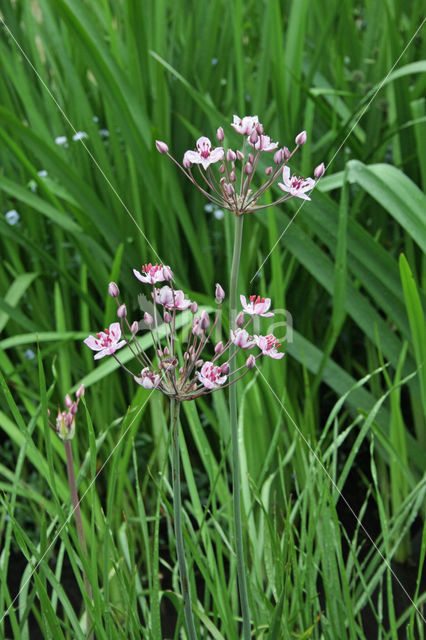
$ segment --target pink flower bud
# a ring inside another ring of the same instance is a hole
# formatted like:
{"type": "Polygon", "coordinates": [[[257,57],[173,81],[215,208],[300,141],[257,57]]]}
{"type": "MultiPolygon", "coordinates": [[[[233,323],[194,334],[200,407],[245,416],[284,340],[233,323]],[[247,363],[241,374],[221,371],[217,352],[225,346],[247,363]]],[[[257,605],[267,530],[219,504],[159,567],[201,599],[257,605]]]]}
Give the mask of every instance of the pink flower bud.
{"type": "Polygon", "coordinates": [[[229,162],[233,162],[235,161],[237,156],[233,150],[229,149],[227,152],[227,161],[229,162]]]}
{"type": "Polygon", "coordinates": [[[270,166],[265,169],[265,173],[268,177],[269,176],[272,174],[273,170],[274,169],[270,166]]]}
{"type": "Polygon", "coordinates": [[[236,180],[236,176],[235,171],[231,171],[230,176],[229,174],[229,179],[231,182],[235,182],[236,180]]]}
{"type": "Polygon", "coordinates": [[[235,191],[235,190],[232,184],[228,183],[230,184],[225,184],[223,185],[223,189],[225,193],[228,197],[232,197],[234,195],[235,191]]]}
{"type": "Polygon", "coordinates": [[[216,355],[220,355],[224,351],[223,342],[221,341],[216,345],[214,350],[216,355]]]}
{"type": "Polygon", "coordinates": [[[221,303],[222,303],[225,297],[225,293],[222,287],[219,283],[216,283],[215,296],[216,302],[221,303]]]}
{"type": "Polygon", "coordinates": [[[201,313],[200,318],[201,318],[200,321],[201,328],[205,331],[209,328],[210,324],[210,322],[208,314],[204,309],[201,313]]]}
{"type": "Polygon", "coordinates": [[[222,127],[219,127],[217,130],[216,137],[219,142],[223,141],[224,139],[224,132],[222,127]]]}
{"type": "Polygon", "coordinates": [[[190,307],[191,313],[193,314],[197,313],[198,309],[198,306],[196,302],[193,302],[190,307]]]}
{"type": "Polygon", "coordinates": [[[130,330],[131,330],[132,335],[134,335],[138,332],[139,328],[139,325],[137,321],[134,321],[131,326],[130,330]]]}
{"type": "Polygon", "coordinates": [[[108,287],[108,292],[111,297],[118,297],[120,292],[119,293],[119,289],[116,283],[111,281],[108,287]]]}
{"type": "Polygon", "coordinates": [[[122,319],[126,317],[127,313],[126,305],[124,304],[123,304],[118,308],[117,313],[118,318],[122,319]]]}
{"type": "Polygon", "coordinates": [[[262,135],[264,131],[263,125],[261,123],[257,123],[255,129],[259,135],[262,135]]]}
{"type": "Polygon", "coordinates": [[[291,154],[288,148],[285,146],[284,148],[283,146],[284,159],[286,160],[290,159],[291,155],[291,154]]]}
{"type": "Polygon", "coordinates": [[[220,178],[220,183],[223,187],[225,185],[226,181],[226,177],[224,176],[220,178]]]}
{"type": "Polygon", "coordinates": [[[173,280],[173,273],[170,267],[165,265],[164,267],[163,265],[163,275],[166,281],[170,281],[173,280]]]}
{"type": "Polygon", "coordinates": [[[164,349],[164,356],[168,356],[170,352],[168,347],[166,346],[164,349]]]}
{"type": "Polygon", "coordinates": [[[200,359],[196,361],[195,366],[198,367],[199,367],[203,364],[203,360],[201,359],[200,359]]]}
{"type": "Polygon", "coordinates": [[[183,163],[184,168],[189,168],[192,166],[192,162],[190,161],[186,151],[186,153],[184,155],[182,165],[183,163]]]}
{"type": "Polygon", "coordinates": [[[158,140],[157,139],[155,143],[156,145],[157,151],[162,154],[164,154],[168,153],[168,147],[166,143],[158,140]]]}
{"type": "Polygon", "coordinates": [[[255,366],[255,358],[253,354],[250,354],[247,359],[246,361],[246,365],[249,370],[255,366]]]}
{"type": "Polygon", "coordinates": [[[283,162],[284,158],[284,150],[282,149],[278,149],[275,153],[273,159],[275,164],[280,164],[283,162]]]}
{"type": "Polygon", "coordinates": [[[73,402],[70,408],[70,412],[72,415],[76,415],[78,411],[78,406],[76,402],[73,402]]]}
{"type": "Polygon", "coordinates": [[[83,383],[77,390],[76,393],[77,400],[78,399],[83,396],[84,396],[85,392],[85,387],[83,383]]]}
{"type": "Polygon", "coordinates": [[[253,169],[252,164],[249,162],[247,162],[244,167],[244,173],[248,175],[250,175],[252,173],[253,169]]]}
{"type": "Polygon", "coordinates": [[[225,375],[228,375],[230,370],[230,367],[228,363],[224,363],[224,364],[220,366],[221,373],[225,375]]]}
{"type": "Polygon", "coordinates": [[[307,139],[307,134],[305,130],[301,132],[296,136],[295,141],[297,145],[301,146],[305,144],[307,139]]]}
{"type": "Polygon", "coordinates": [[[239,150],[237,150],[236,153],[237,158],[240,160],[244,160],[244,154],[239,150]]]}
{"type": "Polygon", "coordinates": [[[160,358],[164,357],[163,356],[163,351],[161,349],[157,349],[156,352],[157,352],[157,356],[160,358]]]}
{"type": "Polygon", "coordinates": [[[145,312],[144,315],[144,321],[147,326],[149,326],[151,325],[153,321],[153,317],[147,312],[145,312]]]}
{"type": "Polygon", "coordinates": [[[171,316],[169,312],[168,311],[164,311],[164,316],[163,314],[164,322],[166,323],[170,323],[171,321],[171,316]]]}
{"type": "Polygon", "coordinates": [[[324,175],[325,171],[325,166],[323,161],[322,163],[315,168],[314,173],[314,177],[317,179],[321,178],[324,175]]]}
{"type": "Polygon", "coordinates": [[[71,407],[73,403],[69,394],[66,394],[65,399],[65,405],[69,408],[71,407]]]}
{"type": "Polygon", "coordinates": [[[252,133],[250,135],[249,139],[251,144],[255,145],[258,141],[259,137],[257,132],[256,129],[253,129],[252,133]]]}
{"type": "Polygon", "coordinates": [[[237,316],[236,320],[236,324],[238,327],[242,327],[244,325],[245,321],[244,317],[244,313],[242,310],[237,316]]]}
{"type": "Polygon", "coordinates": [[[252,164],[254,163],[254,154],[251,154],[251,152],[248,156],[248,162],[252,164]]]}
{"type": "Polygon", "coordinates": [[[221,174],[225,173],[225,168],[224,164],[221,164],[219,168],[219,173],[221,174]]]}

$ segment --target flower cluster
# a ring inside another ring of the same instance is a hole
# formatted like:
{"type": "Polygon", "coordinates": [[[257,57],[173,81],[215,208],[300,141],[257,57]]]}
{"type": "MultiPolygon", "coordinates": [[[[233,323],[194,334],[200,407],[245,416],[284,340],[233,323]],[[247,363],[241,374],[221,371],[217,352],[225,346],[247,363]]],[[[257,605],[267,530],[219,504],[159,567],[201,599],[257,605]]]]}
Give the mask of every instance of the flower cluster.
{"type": "Polygon", "coordinates": [[[280,345],[274,335],[250,335],[247,329],[255,316],[270,317],[274,315],[270,310],[271,300],[252,295],[247,303],[246,296],[241,296],[242,310],[237,317],[235,330],[231,330],[227,341],[211,344],[213,332],[219,321],[225,293],[220,284],[216,284],[215,295],[218,309],[212,322],[207,310],[199,311],[197,303],[188,299],[183,291],[174,288],[172,271],[169,266],[145,264],[140,271],[134,270],[135,277],[142,282],[152,286],[153,314],[144,312],[143,327],[150,331],[155,353],[154,359],[142,348],[136,336],[142,326],[136,321],[130,323],[127,317],[127,307],[119,301],[119,289],[115,283],[110,283],[108,290],[117,303],[117,315],[120,321],[112,323],[109,328],[85,339],[84,343],[95,352],[94,358],[99,359],[111,354],[116,359],[126,372],[132,375],[136,383],[147,389],[157,389],[166,395],[179,401],[189,400],[228,386],[245,376],[255,365],[257,358],[263,355],[276,359],[282,358],[284,353],[277,351],[280,345]],[[180,348],[176,325],[177,314],[187,309],[190,315],[189,338],[184,348],[180,348]],[[139,366],[139,372],[134,373],[121,363],[116,352],[127,344],[139,366]],[[249,355],[244,364],[231,373],[230,361],[242,350],[249,350],[257,348],[261,351],[249,355]],[[203,351],[210,344],[210,356],[206,358],[203,351]],[[158,289],[157,284],[165,281],[169,282],[158,289]],[[180,360],[178,355],[183,351],[180,360]]]}
{"type": "MultiPolygon", "coordinates": [[[[168,155],[198,189],[214,204],[226,209],[238,216],[281,203],[293,197],[310,200],[308,193],[314,188],[316,181],[326,172],[323,162],[314,171],[314,179],[292,175],[288,164],[299,147],[305,144],[307,136],[304,130],[295,137],[295,148],[291,151],[286,147],[279,147],[279,142],[272,142],[270,136],[264,134],[264,129],[257,116],[248,116],[240,118],[234,114],[232,128],[243,137],[242,150],[226,149],[222,146],[213,147],[209,138],[202,136],[197,140],[195,150],[186,150],[181,165],[170,153],[166,143],[156,140],[156,148],[160,153],[168,155]],[[274,152],[271,163],[267,166],[259,188],[253,190],[253,179],[258,168],[263,154],[274,152]],[[285,194],[270,204],[259,204],[259,198],[279,179],[281,175],[282,179],[277,185],[285,194]],[[192,169],[195,164],[198,168],[200,181],[195,180],[192,169]],[[211,166],[219,162],[219,176],[214,175],[211,166]]],[[[220,126],[216,135],[219,146],[224,140],[224,130],[220,126]]]]}
{"type": "Polygon", "coordinates": [[[50,425],[62,440],[70,440],[74,437],[75,429],[75,416],[78,410],[78,406],[80,399],[84,394],[85,390],[84,385],[81,385],[76,393],[76,401],[72,400],[68,393],[65,397],[65,403],[67,410],[62,411],[58,408],[58,413],[55,424],[50,421],[50,425]]]}

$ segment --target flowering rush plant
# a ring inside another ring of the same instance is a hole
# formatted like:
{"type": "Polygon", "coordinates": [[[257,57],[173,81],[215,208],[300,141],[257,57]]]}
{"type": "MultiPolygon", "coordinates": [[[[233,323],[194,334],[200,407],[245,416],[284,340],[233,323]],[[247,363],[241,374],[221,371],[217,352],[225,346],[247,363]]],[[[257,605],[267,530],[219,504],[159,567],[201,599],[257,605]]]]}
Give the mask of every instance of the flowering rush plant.
{"type": "Polygon", "coordinates": [[[285,353],[278,351],[280,345],[274,335],[250,335],[248,330],[254,316],[271,317],[275,314],[270,310],[271,299],[253,295],[247,300],[245,296],[241,296],[242,311],[237,316],[235,329],[231,329],[226,342],[220,341],[211,347],[209,356],[204,354],[220,318],[225,293],[220,284],[216,284],[215,295],[218,308],[213,321],[206,310],[199,311],[197,303],[188,299],[183,291],[174,288],[172,271],[169,266],[144,264],[141,271],[133,270],[135,277],[144,284],[151,285],[154,309],[153,316],[145,311],[142,326],[136,321],[129,322],[126,306],[119,301],[119,289],[113,281],[109,286],[109,294],[117,301],[119,322],[112,323],[109,328],[85,339],[84,343],[95,352],[94,359],[113,356],[124,370],[132,376],[136,383],[147,389],[157,389],[167,396],[180,402],[190,400],[228,386],[245,376],[255,365],[257,359],[263,355],[280,360],[285,353]],[[187,310],[191,313],[189,337],[181,358],[176,326],[177,313],[187,310]],[[127,344],[139,365],[139,372],[133,373],[119,359],[115,353],[127,344]],[[155,352],[155,358],[151,357],[140,345],[135,336],[143,326],[150,331],[155,352]],[[229,366],[237,353],[241,351],[258,350],[249,354],[244,364],[237,368],[229,366]],[[235,349],[230,356],[230,346],[235,344],[235,349]],[[160,287],[156,286],[164,282],[168,282],[160,287]]]}
{"type": "Polygon", "coordinates": [[[159,152],[168,156],[188,178],[199,191],[213,203],[239,216],[282,203],[294,197],[310,200],[308,193],[313,189],[318,179],[322,177],[326,169],[323,162],[314,169],[314,179],[301,177],[291,173],[288,163],[299,148],[306,143],[307,135],[304,130],[295,137],[295,148],[291,152],[286,146],[280,147],[278,142],[273,142],[270,137],[264,133],[263,125],[258,121],[258,116],[246,116],[242,118],[234,115],[231,127],[243,137],[242,149],[235,150],[221,146],[225,138],[223,128],[219,127],[215,136],[220,146],[213,147],[212,142],[205,135],[197,139],[195,150],[186,150],[181,165],[169,152],[168,145],[164,142],[157,140],[156,147],[159,152]],[[260,197],[281,177],[278,186],[284,194],[271,204],[259,204],[260,197]],[[268,165],[265,170],[259,187],[254,189],[253,180],[264,154],[269,154],[268,165]],[[220,162],[217,175],[213,172],[212,166],[220,162]],[[193,174],[194,166],[198,172],[198,182],[193,174]]]}

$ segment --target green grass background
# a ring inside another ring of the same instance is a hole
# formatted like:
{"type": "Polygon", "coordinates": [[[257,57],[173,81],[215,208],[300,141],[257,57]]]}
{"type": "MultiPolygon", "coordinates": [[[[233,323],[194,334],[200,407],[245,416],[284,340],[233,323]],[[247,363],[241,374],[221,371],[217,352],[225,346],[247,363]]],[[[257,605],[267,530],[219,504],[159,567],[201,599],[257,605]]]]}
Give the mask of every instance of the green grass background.
{"type": "MultiPolygon", "coordinates": [[[[229,126],[233,115],[258,115],[271,139],[291,147],[296,133],[306,128],[309,139],[291,167],[305,177],[323,160],[328,170],[306,205],[287,228],[299,205],[297,201],[246,217],[240,277],[241,293],[262,293],[293,316],[293,339],[282,362],[262,362],[261,373],[239,387],[243,492],[249,585],[255,638],[424,638],[420,609],[426,598],[421,579],[425,549],[426,369],[425,306],[426,62],[422,3],[413,0],[292,2],[128,0],[4,0],[0,9],[4,22],[0,43],[0,353],[2,450],[0,454],[0,636],[10,624],[13,638],[31,639],[31,613],[47,638],[84,638],[79,610],[61,583],[65,559],[83,591],[80,569],[83,562],[95,592],[90,608],[97,638],[185,637],[170,514],[168,406],[158,393],[151,398],[109,362],[95,363],[82,338],[114,321],[115,306],[107,294],[108,281],[117,280],[130,312],[137,315],[138,284],[131,269],[159,259],[173,268],[178,284],[201,304],[211,305],[216,281],[227,287],[233,234],[233,217],[216,218],[200,195],[170,161],[156,152],[154,140],[165,140],[178,160],[200,134],[212,138],[221,124],[233,148],[240,140],[229,126]],[[87,411],[80,410],[73,447],[89,547],[89,560],[81,558],[70,512],[63,448],[47,425],[46,408],[53,410],[84,381],[87,411]],[[394,604],[396,582],[383,558],[403,562],[415,557],[417,578],[401,611],[394,604]],[[359,515],[372,508],[376,519],[362,521],[383,557],[358,525],[348,538],[342,523],[340,489],[359,515]],[[11,553],[21,553],[26,563],[18,599],[7,586],[11,553]],[[172,610],[179,612],[174,636],[166,634],[164,618],[172,610]],[[14,208],[20,221],[10,226],[3,215],[14,208]],[[88,133],[84,145],[71,139],[76,130],[88,133]],[[375,620],[378,630],[369,636],[365,615],[375,620]],[[68,136],[68,148],[54,143],[60,135],[68,136]],[[105,462],[95,484],[90,483],[105,462]]],[[[239,638],[230,492],[228,414],[225,394],[217,393],[211,400],[185,404],[182,425],[186,545],[192,560],[194,611],[201,638],[239,638]]]]}

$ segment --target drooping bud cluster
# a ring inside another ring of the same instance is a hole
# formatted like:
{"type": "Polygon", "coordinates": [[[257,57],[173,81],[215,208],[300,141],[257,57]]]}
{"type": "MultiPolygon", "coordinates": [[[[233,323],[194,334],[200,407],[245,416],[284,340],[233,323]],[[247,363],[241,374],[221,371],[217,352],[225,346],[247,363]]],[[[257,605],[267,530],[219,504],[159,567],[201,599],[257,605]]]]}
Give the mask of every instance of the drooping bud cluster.
{"type": "MultiPolygon", "coordinates": [[[[173,274],[168,266],[145,264],[141,272],[134,270],[135,277],[142,282],[152,285],[153,313],[144,312],[143,322],[129,322],[126,306],[119,301],[118,287],[113,282],[108,286],[117,302],[119,322],[112,323],[109,328],[85,339],[84,343],[95,352],[94,359],[99,359],[111,354],[127,373],[132,375],[136,383],[147,389],[157,389],[166,395],[180,401],[189,400],[228,386],[244,376],[255,366],[257,358],[264,355],[277,359],[283,358],[284,353],[278,351],[279,343],[273,335],[250,335],[247,329],[255,316],[271,318],[274,314],[270,311],[271,299],[250,295],[248,303],[244,295],[240,297],[243,310],[238,314],[235,329],[231,330],[227,342],[220,341],[215,345],[211,343],[214,330],[220,319],[225,292],[220,284],[216,283],[215,294],[218,309],[213,320],[205,309],[199,311],[197,303],[189,299],[182,290],[175,289],[172,282],[173,274]],[[190,325],[187,343],[180,346],[176,320],[179,312],[187,312],[190,325]],[[138,364],[138,370],[134,373],[122,364],[115,353],[125,345],[129,347],[138,364]],[[250,354],[245,363],[231,373],[230,361],[242,350],[250,350],[257,347],[260,351],[256,355],[250,354]],[[154,357],[145,351],[136,337],[139,327],[148,330],[151,335],[154,357]],[[170,283],[159,288],[155,285],[165,280],[170,283]],[[208,348],[211,353],[206,357],[204,353],[208,348]],[[229,348],[233,345],[236,347],[235,351],[229,348]],[[179,362],[180,352],[183,358],[179,362]]],[[[65,423],[70,419],[64,418],[65,423]]]]}
{"type": "Polygon", "coordinates": [[[72,400],[68,393],[65,397],[65,404],[68,410],[61,411],[59,408],[55,423],[49,422],[51,427],[52,427],[62,440],[70,440],[74,437],[75,431],[75,417],[77,413],[80,399],[84,395],[85,389],[82,384],[76,392],[76,401],[72,400]]]}
{"type": "MultiPolygon", "coordinates": [[[[259,121],[257,116],[246,116],[241,118],[235,115],[231,127],[244,138],[241,150],[226,149],[222,146],[214,147],[208,137],[202,135],[196,142],[196,149],[186,151],[181,164],[169,154],[167,143],[156,140],[156,147],[159,152],[169,156],[205,197],[218,206],[226,209],[238,216],[281,203],[293,197],[310,200],[307,194],[314,188],[316,181],[322,177],[326,169],[323,162],[315,170],[314,175],[315,179],[291,176],[290,169],[287,164],[299,147],[305,144],[307,139],[306,131],[300,132],[295,139],[295,147],[291,153],[286,146],[279,148],[279,142],[272,142],[270,137],[264,133],[263,125],[259,121]],[[252,188],[259,165],[261,154],[274,152],[273,159],[274,166],[268,165],[256,191],[252,188]],[[270,204],[259,204],[259,199],[278,180],[282,175],[282,182],[278,182],[278,187],[286,194],[270,204]],[[197,166],[202,178],[201,183],[197,182],[192,171],[193,165],[197,166]],[[212,166],[220,161],[218,179],[213,175],[212,166]],[[239,192],[235,189],[237,184],[241,184],[239,192]],[[242,180],[237,180],[238,171],[242,180]]],[[[220,144],[225,140],[224,128],[218,127],[216,138],[220,144]]]]}

